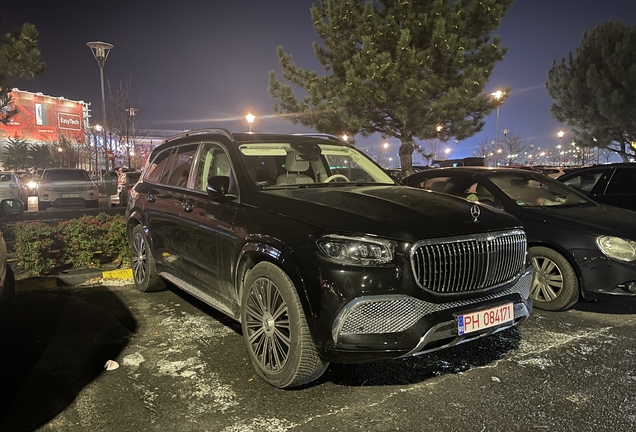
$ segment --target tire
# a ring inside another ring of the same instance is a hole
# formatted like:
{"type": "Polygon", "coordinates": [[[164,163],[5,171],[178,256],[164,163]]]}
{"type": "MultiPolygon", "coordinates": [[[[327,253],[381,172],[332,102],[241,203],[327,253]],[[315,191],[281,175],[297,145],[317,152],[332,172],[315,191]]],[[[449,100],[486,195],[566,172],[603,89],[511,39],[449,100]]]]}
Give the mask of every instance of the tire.
{"type": "Polygon", "coordinates": [[[578,301],[580,289],[577,275],[567,259],[553,249],[538,246],[529,248],[535,272],[530,294],[535,307],[545,310],[558,311],[566,310],[571,307],[578,301]]]}
{"type": "Polygon", "coordinates": [[[292,282],[282,269],[268,262],[260,262],[248,273],[241,301],[241,319],[242,331],[248,355],[258,375],[271,385],[278,388],[289,388],[308,383],[320,377],[326,369],[329,363],[320,358],[312,339],[299,297],[292,282]]]}
{"type": "Polygon", "coordinates": [[[133,230],[131,240],[131,265],[136,288],[143,292],[150,292],[164,290],[166,287],[165,281],[157,274],[155,266],[155,259],[148,245],[147,237],[141,225],[136,225],[133,230]]]}

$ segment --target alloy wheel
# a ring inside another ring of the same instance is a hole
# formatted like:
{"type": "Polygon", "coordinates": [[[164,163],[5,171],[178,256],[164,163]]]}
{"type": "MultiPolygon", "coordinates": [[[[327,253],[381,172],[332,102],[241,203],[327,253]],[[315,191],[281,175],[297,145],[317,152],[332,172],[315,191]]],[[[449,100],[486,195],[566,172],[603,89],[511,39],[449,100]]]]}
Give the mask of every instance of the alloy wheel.
{"type": "Polygon", "coordinates": [[[273,372],[280,371],[285,365],[289,357],[291,345],[289,316],[288,307],[276,285],[269,278],[259,278],[251,285],[246,307],[246,326],[248,333],[248,341],[250,347],[264,371],[273,372]]]}
{"type": "Polygon", "coordinates": [[[146,244],[144,236],[140,233],[135,233],[132,242],[132,250],[131,265],[135,281],[139,284],[143,283],[146,277],[147,267],[146,244]]]}

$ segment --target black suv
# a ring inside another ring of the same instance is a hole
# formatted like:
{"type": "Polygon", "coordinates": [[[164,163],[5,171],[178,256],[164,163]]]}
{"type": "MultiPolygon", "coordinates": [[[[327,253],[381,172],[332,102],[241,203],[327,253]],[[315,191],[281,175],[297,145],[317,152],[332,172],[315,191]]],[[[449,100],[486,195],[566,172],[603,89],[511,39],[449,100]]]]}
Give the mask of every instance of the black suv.
{"type": "Polygon", "coordinates": [[[330,362],[354,363],[418,355],[494,333],[527,319],[532,308],[529,292],[533,276],[524,233],[518,220],[498,210],[457,198],[399,185],[364,153],[332,136],[231,133],[220,128],[186,132],[166,140],[152,152],[139,182],[133,187],[126,212],[135,284],[142,292],[162,289],[168,281],[240,322],[248,354],[258,374],[271,385],[282,388],[297,386],[319,378],[330,362]]]}

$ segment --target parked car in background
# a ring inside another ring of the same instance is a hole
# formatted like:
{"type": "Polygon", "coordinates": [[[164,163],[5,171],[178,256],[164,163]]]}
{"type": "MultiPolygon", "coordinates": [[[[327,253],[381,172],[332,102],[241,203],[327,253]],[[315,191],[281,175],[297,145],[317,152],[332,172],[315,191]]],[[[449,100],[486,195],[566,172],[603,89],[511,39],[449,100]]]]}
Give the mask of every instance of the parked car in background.
{"type": "Polygon", "coordinates": [[[569,308],[582,296],[586,299],[594,299],[597,294],[636,296],[636,214],[620,208],[598,204],[580,193],[547,176],[523,170],[462,167],[426,171],[412,175],[403,180],[404,184],[429,190],[442,192],[499,208],[519,218],[527,234],[529,248],[535,269],[535,277],[531,292],[531,297],[536,307],[549,310],[563,310],[569,308]]]}
{"type": "Polygon", "coordinates": [[[117,191],[116,195],[111,196],[111,204],[126,206],[129,198],[129,190],[136,184],[140,177],[141,173],[139,172],[132,172],[128,171],[121,174],[118,179],[117,191]]]}
{"type": "Polygon", "coordinates": [[[126,213],[135,285],[142,291],[159,290],[170,282],[240,322],[247,353],[257,373],[271,385],[281,388],[300,386],[321,376],[329,362],[354,363],[419,355],[485,336],[525,321],[532,308],[529,292],[533,276],[524,233],[517,219],[498,210],[454,198],[401,186],[367,155],[336,137],[304,136],[230,132],[221,128],[186,132],[169,139],[152,151],[139,183],[134,186],[126,213]]]}
{"type": "Polygon", "coordinates": [[[536,166],[532,168],[535,171],[555,179],[560,177],[565,174],[573,171],[578,168],[572,167],[567,167],[545,166],[536,166]]]}
{"type": "Polygon", "coordinates": [[[0,200],[9,199],[16,199],[22,201],[22,202],[26,208],[28,201],[27,188],[19,179],[16,174],[9,172],[0,172],[0,200]]]}
{"type": "Polygon", "coordinates": [[[43,211],[52,206],[57,207],[76,207],[99,208],[99,191],[98,187],[90,178],[88,174],[85,170],[76,168],[49,168],[43,171],[42,177],[38,184],[38,210],[43,211]]]}
{"type": "Polygon", "coordinates": [[[576,189],[591,198],[599,202],[636,211],[636,164],[630,163],[615,163],[617,164],[599,165],[579,169],[564,175],[558,179],[565,184],[576,189]]]}
{"type": "MultiPolygon", "coordinates": [[[[7,260],[7,248],[3,233],[0,230],[0,314],[5,313],[15,295],[16,289],[15,277],[11,268],[7,260]]],[[[18,215],[23,213],[25,208],[21,200],[13,199],[3,199],[0,203],[0,218],[11,215],[18,215]]]]}

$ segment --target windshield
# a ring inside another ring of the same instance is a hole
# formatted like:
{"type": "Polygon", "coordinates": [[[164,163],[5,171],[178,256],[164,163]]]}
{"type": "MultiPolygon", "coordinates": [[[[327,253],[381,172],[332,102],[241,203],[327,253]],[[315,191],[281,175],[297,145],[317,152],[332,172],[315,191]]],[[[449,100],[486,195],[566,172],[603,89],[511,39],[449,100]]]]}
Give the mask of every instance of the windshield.
{"type": "Polygon", "coordinates": [[[72,169],[70,170],[63,170],[45,171],[42,181],[48,181],[90,181],[90,179],[85,171],[80,169],[72,169]]]}
{"type": "Polygon", "coordinates": [[[586,197],[580,194],[574,190],[555,180],[542,175],[522,172],[514,173],[497,173],[489,176],[488,178],[519,206],[535,207],[574,206],[585,204],[592,204],[593,202],[586,197]]]}
{"type": "Polygon", "coordinates": [[[394,181],[372,160],[355,148],[347,145],[308,142],[298,143],[251,143],[241,144],[239,148],[253,184],[260,189],[284,188],[292,186],[317,187],[331,185],[369,183],[394,185],[394,181]]]}

